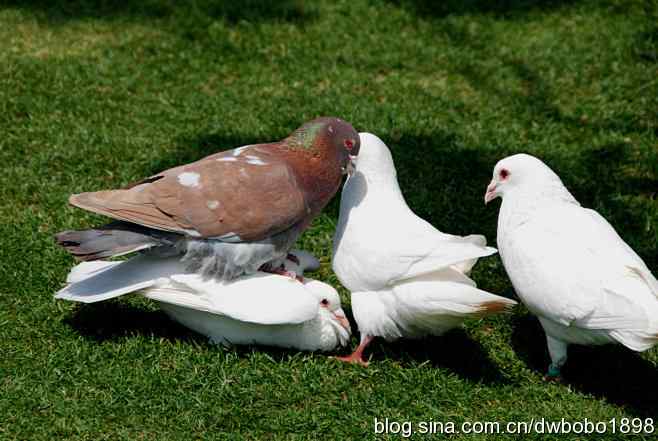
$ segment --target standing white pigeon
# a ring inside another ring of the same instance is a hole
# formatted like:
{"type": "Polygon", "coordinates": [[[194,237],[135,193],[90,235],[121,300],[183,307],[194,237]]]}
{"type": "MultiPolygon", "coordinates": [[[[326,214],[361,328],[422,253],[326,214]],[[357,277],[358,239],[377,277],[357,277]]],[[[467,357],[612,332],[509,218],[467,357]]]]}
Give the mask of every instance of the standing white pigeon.
{"type": "MultiPolygon", "coordinates": [[[[288,277],[260,272],[238,278],[230,282],[221,282],[187,270],[177,257],[162,258],[146,255],[140,255],[126,261],[101,261],[83,262],[73,268],[67,279],[69,285],[56,294],[55,298],[88,303],[96,302],[130,293],[137,292],[158,302],[163,310],[172,318],[187,327],[210,338],[211,342],[228,346],[232,344],[258,344],[312,351],[317,350],[328,351],[348,343],[351,332],[336,290],[327,284],[308,278],[302,282],[288,277]]],[[[292,259],[284,262],[285,269],[301,275],[305,269],[312,270],[319,268],[319,262],[308,253],[294,249],[292,259]]]]}
{"type": "Polygon", "coordinates": [[[351,291],[352,309],[361,334],[361,342],[353,354],[340,360],[367,365],[363,358],[363,350],[377,335],[390,341],[402,337],[419,337],[427,335],[440,335],[462,323],[465,318],[503,311],[515,305],[514,301],[477,289],[474,282],[466,275],[480,257],[494,254],[497,250],[486,246],[485,237],[477,235],[462,237],[443,233],[413,213],[404,200],[398,184],[392,157],[386,145],[377,137],[368,133],[360,133],[361,147],[355,171],[347,180],[342,191],[339,221],[334,240],[333,268],[342,284],[351,291]]]}
{"type": "Polygon", "coordinates": [[[561,368],[566,361],[568,344],[595,345],[616,342],[637,351],[643,351],[658,343],[658,282],[642,260],[620,237],[609,223],[594,210],[583,208],[565,187],[558,176],[540,160],[527,154],[517,154],[499,161],[494,168],[493,178],[485,193],[485,204],[500,196],[503,200],[499,214],[497,240],[503,263],[518,295],[532,313],[537,315],[545,331],[551,360],[548,370],[548,378],[559,377],[561,368]]]}

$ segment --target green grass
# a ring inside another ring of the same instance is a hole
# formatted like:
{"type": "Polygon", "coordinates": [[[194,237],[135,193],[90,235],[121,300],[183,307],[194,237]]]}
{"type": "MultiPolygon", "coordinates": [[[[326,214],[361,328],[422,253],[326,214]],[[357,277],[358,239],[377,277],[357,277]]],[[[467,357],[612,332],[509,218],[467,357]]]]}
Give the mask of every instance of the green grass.
{"type": "MultiPolygon", "coordinates": [[[[442,230],[456,234],[483,233],[494,242],[498,205],[484,207],[482,197],[496,160],[522,150],[539,156],[556,169],[580,202],[604,214],[658,274],[658,3],[635,1],[447,1],[434,8],[431,1],[257,2],[196,0],[187,6],[171,1],[120,2],[80,1],[4,1],[0,10],[0,279],[0,439],[164,440],[169,439],[375,439],[373,417],[407,421],[509,421],[535,418],[602,421],[625,417],[658,417],[658,350],[638,355],[620,347],[572,348],[564,386],[541,381],[548,359],[541,329],[522,307],[509,316],[476,321],[441,338],[373,345],[370,369],[338,364],[324,355],[256,348],[223,350],[170,322],[148,302],[133,297],[86,307],[52,300],[74,261],[50,239],[59,230],[93,225],[101,219],[65,206],[69,193],[120,186],[165,168],[237,145],[281,138],[303,121],[322,115],[337,115],[353,123],[358,130],[377,133],[392,147],[402,188],[412,209],[442,230]]],[[[320,278],[339,286],[330,269],[330,244],[339,206],[335,200],[302,238],[300,245],[322,257],[320,278]]],[[[484,290],[514,296],[498,256],[481,261],[473,276],[484,290]]],[[[477,436],[461,434],[449,439],[504,439],[503,435],[477,436]]],[[[584,436],[531,435],[527,439],[579,439],[584,436]]],[[[608,433],[599,439],[617,440],[621,436],[608,433]]]]}

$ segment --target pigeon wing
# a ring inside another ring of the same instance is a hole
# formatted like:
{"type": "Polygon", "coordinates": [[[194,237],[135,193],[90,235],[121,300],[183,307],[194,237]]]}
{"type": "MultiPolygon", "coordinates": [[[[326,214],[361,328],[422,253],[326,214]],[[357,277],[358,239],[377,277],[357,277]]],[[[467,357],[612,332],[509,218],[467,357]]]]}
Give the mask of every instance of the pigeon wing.
{"type": "Polygon", "coordinates": [[[424,220],[412,213],[414,225],[404,229],[393,243],[392,254],[400,270],[388,283],[393,283],[441,270],[450,267],[466,272],[474,265],[478,258],[495,254],[498,250],[486,246],[486,239],[481,235],[461,236],[450,235],[441,232],[424,220]]]}
{"type": "Polygon", "coordinates": [[[259,240],[285,230],[308,216],[308,208],[304,193],[299,187],[295,173],[288,164],[274,155],[271,150],[263,147],[249,146],[212,155],[193,163],[167,170],[123,189],[78,194],[70,197],[70,204],[100,214],[152,228],[180,233],[195,237],[216,238],[232,241],[248,241],[259,240]]]}
{"type": "Polygon", "coordinates": [[[577,206],[565,204],[548,208],[544,213],[540,212],[514,232],[506,249],[506,267],[520,295],[530,310],[564,325],[593,329],[646,329],[649,321],[642,303],[652,291],[651,284],[644,279],[651,275],[640,276],[646,267],[639,257],[628,247],[609,224],[597,213],[577,206]]]}
{"type": "Polygon", "coordinates": [[[164,288],[149,289],[144,293],[147,297],[181,306],[197,308],[201,304],[206,305],[201,309],[214,314],[224,315],[239,321],[269,325],[296,324],[305,322],[317,316],[320,303],[306,288],[302,283],[285,276],[257,273],[226,283],[210,279],[204,280],[201,276],[194,274],[183,274],[171,276],[172,284],[164,288]],[[188,297],[178,293],[195,293],[188,301],[188,297]],[[203,298],[203,303],[198,299],[203,298]]]}

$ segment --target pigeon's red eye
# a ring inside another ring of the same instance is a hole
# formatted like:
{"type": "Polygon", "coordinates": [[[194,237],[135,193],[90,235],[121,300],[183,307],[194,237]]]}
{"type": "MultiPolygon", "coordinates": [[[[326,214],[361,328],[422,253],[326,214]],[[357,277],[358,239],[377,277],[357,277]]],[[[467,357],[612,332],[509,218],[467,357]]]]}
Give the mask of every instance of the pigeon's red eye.
{"type": "Polygon", "coordinates": [[[321,305],[326,306],[330,305],[329,304],[329,301],[326,299],[322,299],[321,301],[321,305]]]}
{"type": "Polygon", "coordinates": [[[503,180],[507,179],[510,173],[509,172],[507,169],[501,169],[499,175],[501,179],[502,180],[503,180]]]}
{"type": "Polygon", "coordinates": [[[346,139],[345,141],[344,139],[344,145],[346,149],[351,151],[354,146],[355,143],[354,140],[350,139],[346,139]]]}

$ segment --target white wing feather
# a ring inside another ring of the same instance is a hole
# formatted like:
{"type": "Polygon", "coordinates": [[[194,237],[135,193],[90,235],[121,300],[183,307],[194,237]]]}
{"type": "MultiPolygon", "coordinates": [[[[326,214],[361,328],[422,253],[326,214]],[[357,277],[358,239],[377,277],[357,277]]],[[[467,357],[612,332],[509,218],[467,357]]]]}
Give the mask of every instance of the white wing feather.
{"type": "Polygon", "coordinates": [[[646,331],[650,323],[649,311],[658,312],[658,304],[652,284],[655,280],[642,260],[623,241],[609,224],[596,212],[573,205],[560,204],[551,206],[533,216],[532,220],[517,228],[509,238],[505,254],[506,267],[519,294],[531,311],[562,324],[590,329],[627,330],[646,331]]]}
{"type": "Polygon", "coordinates": [[[495,254],[497,250],[491,247],[487,247],[483,236],[469,236],[463,237],[455,236],[447,237],[432,227],[433,232],[427,231],[426,235],[413,237],[413,240],[404,241],[404,247],[398,247],[397,259],[405,270],[389,281],[390,283],[412,278],[449,267],[454,266],[465,272],[469,272],[479,258],[495,254]],[[484,244],[479,245],[477,239],[481,238],[484,244]]]}
{"type": "Polygon", "coordinates": [[[415,214],[405,205],[390,208],[390,212],[382,215],[397,220],[379,223],[370,221],[372,214],[367,211],[369,207],[353,207],[348,223],[342,226],[345,232],[339,231],[338,237],[334,240],[335,246],[333,265],[342,282],[352,291],[377,290],[404,280],[452,267],[464,273],[468,272],[480,257],[496,254],[497,249],[486,246],[486,240],[483,236],[475,235],[463,237],[443,233],[415,214]]]}
{"type": "Polygon", "coordinates": [[[102,301],[141,290],[154,285],[157,279],[182,271],[182,266],[176,258],[164,259],[158,259],[145,255],[140,255],[125,261],[104,265],[95,265],[81,264],[72,270],[71,280],[79,280],[67,286],[56,293],[55,298],[87,303],[102,301]]]}
{"type": "MultiPolygon", "coordinates": [[[[68,285],[57,293],[54,298],[87,303],[98,302],[131,293],[140,292],[147,297],[163,302],[226,316],[242,321],[263,324],[298,324],[314,318],[318,314],[319,303],[313,292],[319,283],[307,278],[308,288],[301,283],[288,277],[263,273],[258,273],[226,283],[188,273],[178,257],[166,258],[157,258],[146,255],[140,255],[128,260],[119,262],[106,261],[82,262],[72,269],[67,279],[68,285]]],[[[286,265],[301,275],[305,269],[316,269],[319,263],[310,253],[294,251],[300,261],[300,266],[288,261],[286,265]]]]}
{"type": "MultiPolygon", "coordinates": [[[[319,302],[305,287],[302,283],[284,276],[261,273],[251,274],[225,284],[210,280],[206,280],[195,274],[186,274],[172,275],[169,279],[175,283],[167,287],[170,292],[169,296],[163,297],[162,291],[158,291],[158,300],[183,306],[196,307],[191,303],[183,303],[177,296],[180,291],[192,292],[203,299],[206,306],[204,310],[216,314],[221,314],[240,321],[270,325],[275,324],[293,324],[305,322],[313,318],[318,314],[319,302]]],[[[145,296],[152,297],[151,290],[145,290],[145,296]]]]}
{"type": "Polygon", "coordinates": [[[82,262],[72,268],[66,279],[66,284],[71,284],[79,282],[83,280],[119,264],[122,262],[118,261],[104,261],[101,260],[97,261],[82,262]]]}

